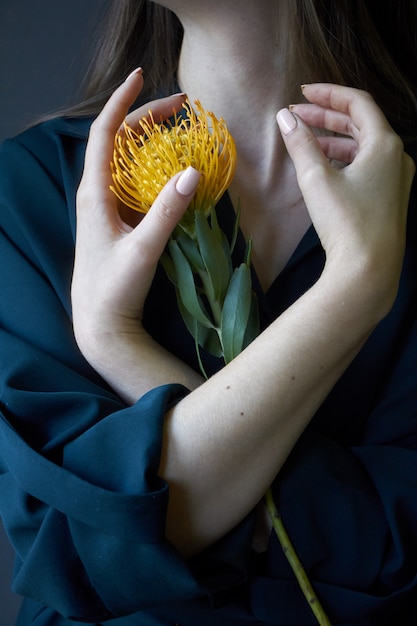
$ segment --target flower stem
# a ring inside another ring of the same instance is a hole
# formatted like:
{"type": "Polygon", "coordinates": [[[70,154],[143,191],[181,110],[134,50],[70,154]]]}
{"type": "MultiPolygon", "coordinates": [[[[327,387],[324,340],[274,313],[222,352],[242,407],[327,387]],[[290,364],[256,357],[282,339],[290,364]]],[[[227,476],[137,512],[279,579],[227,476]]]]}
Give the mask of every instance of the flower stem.
{"type": "Polygon", "coordinates": [[[320,626],[331,626],[330,621],[320,603],[308,578],[288,535],[274,501],[271,489],[269,488],[265,495],[265,503],[275,531],[284,553],[296,577],[300,587],[306,599],[320,626]]]}

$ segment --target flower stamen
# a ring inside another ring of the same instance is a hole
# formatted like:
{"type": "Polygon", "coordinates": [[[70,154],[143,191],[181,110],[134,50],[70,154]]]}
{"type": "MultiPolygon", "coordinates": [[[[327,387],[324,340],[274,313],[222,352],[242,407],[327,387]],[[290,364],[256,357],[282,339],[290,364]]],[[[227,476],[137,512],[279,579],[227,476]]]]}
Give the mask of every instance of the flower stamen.
{"type": "Polygon", "coordinates": [[[116,135],[113,161],[111,165],[113,182],[111,189],[126,206],[143,213],[148,212],[156,198],[166,183],[178,172],[184,170],[191,165],[201,173],[201,178],[195,195],[188,209],[188,222],[194,210],[201,210],[207,215],[217,203],[232,181],[236,166],[236,147],[223,119],[217,119],[213,113],[205,111],[199,101],[195,100],[196,112],[188,100],[184,103],[185,117],[174,112],[173,121],[157,124],[151,112],[138,123],[142,132],[137,132],[125,123],[124,132],[116,135]]]}

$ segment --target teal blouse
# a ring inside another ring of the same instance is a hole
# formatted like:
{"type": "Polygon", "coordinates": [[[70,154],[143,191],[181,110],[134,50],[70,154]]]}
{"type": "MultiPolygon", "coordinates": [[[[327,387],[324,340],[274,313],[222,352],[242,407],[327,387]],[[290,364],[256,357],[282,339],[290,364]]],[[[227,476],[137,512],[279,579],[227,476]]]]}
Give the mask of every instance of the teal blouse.
{"type": "MultiPolygon", "coordinates": [[[[128,408],[87,364],[74,341],[71,322],[70,288],[75,236],[75,194],[80,179],[90,120],[58,120],[35,127],[0,147],[0,514],[17,555],[12,587],[26,598],[18,626],[67,626],[81,622],[117,626],[236,626],[249,625],[304,626],[316,624],[273,533],[267,551],[259,556],[252,551],[253,514],[227,536],[193,560],[185,563],[165,537],[164,528],[169,486],[157,475],[165,410],[188,392],[176,383],[155,389],[128,408]]],[[[411,625],[417,622],[417,202],[414,190],[409,211],[409,239],[399,293],[395,305],[330,394],[299,441],[273,486],[275,498],[297,551],[334,626],[411,625]]],[[[313,228],[309,229],[284,270],[264,295],[254,274],[263,327],[271,322],[319,278],[325,258],[313,228]]],[[[145,324],[156,340],[197,369],[193,343],[178,314],[173,290],[162,271],[158,271],[146,305],[145,324]]],[[[234,215],[227,195],[219,205],[219,218],[225,231],[231,228],[234,215]]],[[[204,355],[206,367],[212,373],[221,366],[217,360],[204,355]]],[[[239,239],[235,254],[240,255],[244,242],[239,239]]]]}

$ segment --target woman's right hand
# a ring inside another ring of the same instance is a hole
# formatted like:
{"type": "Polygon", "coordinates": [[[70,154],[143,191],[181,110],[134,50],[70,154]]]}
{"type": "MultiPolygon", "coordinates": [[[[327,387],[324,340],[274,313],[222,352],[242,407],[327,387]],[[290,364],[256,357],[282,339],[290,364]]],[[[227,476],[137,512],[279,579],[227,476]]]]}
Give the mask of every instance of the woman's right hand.
{"type": "MultiPolygon", "coordinates": [[[[132,402],[151,388],[174,380],[192,388],[201,381],[195,372],[157,345],[143,328],[141,323],[144,304],[160,257],[173,230],[188,206],[196,189],[201,174],[191,167],[174,176],[163,189],[147,214],[143,216],[123,207],[110,189],[112,182],[110,164],[113,158],[114,139],[143,84],[142,71],[136,71],[116,90],[92,125],[87,146],[84,171],[77,195],[77,228],[75,260],[72,285],[73,327],[78,345],[88,361],[126,401],[132,402]]],[[[185,98],[183,93],[146,104],[129,115],[128,121],[132,127],[151,110],[155,119],[165,119],[181,107],[185,98]]]]}
{"type": "Polygon", "coordinates": [[[395,298],[404,252],[408,201],[415,168],[412,159],[406,154],[401,140],[395,133],[374,101],[368,93],[351,88],[329,84],[312,84],[303,86],[303,93],[309,103],[293,105],[291,109],[296,115],[292,124],[289,110],[278,113],[277,120],[281,127],[283,138],[296,169],[298,181],[308,210],[326,253],[326,271],[334,271],[331,275],[348,280],[350,271],[360,287],[365,284],[367,296],[376,300],[372,304],[380,307],[381,317],[387,313],[395,298]],[[309,126],[328,131],[325,136],[315,137],[309,126]],[[332,166],[333,159],[346,165],[340,168],[332,166]]]}
{"type": "MultiPolygon", "coordinates": [[[[72,286],[73,315],[75,331],[81,342],[90,334],[105,332],[132,331],[135,326],[140,327],[143,306],[159,260],[171,233],[186,209],[196,189],[200,174],[191,168],[185,173],[179,172],[160,193],[149,212],[145,216],[124,208],[110,189],[112,182],[110,163],[113,159],[114,139],[143,84],[141,70],[131,75],[114,93],[92,125],[87,146],[83,176],[77,192],[77,229],[75,263],[72,286]]],[[[184,95],[179,94],[144,105],[130,116],[137,122],[147,115],[151,108],[156,119],[168,117],[183,105],[184,95]]]]}

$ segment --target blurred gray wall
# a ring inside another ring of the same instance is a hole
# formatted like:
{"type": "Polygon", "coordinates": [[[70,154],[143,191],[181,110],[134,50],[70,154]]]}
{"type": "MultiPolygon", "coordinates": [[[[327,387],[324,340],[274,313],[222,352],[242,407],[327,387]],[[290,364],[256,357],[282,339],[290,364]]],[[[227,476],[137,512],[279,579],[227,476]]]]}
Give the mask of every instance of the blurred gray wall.
{"type": "Polygon", "coordinates": [[[77,91],[85,66],[91,42],[94,25],[109,0],[0,0],[0,140],[16,133],[40,115],[72,102],[77,91]]]}
{"type": "MultiPolygon", "coordinates": [[[[85,67],[95,22],[110,0],[0,0],[0,141],[17,133],[40,115],[71,103],[74,99],[85,67]]],[[[0,521],[0,626],[14,626],[21,599],[9,590],[13,564],[13,553],[0,521]]]]}

